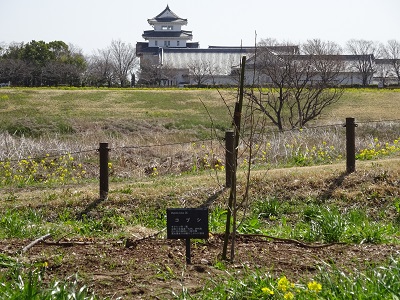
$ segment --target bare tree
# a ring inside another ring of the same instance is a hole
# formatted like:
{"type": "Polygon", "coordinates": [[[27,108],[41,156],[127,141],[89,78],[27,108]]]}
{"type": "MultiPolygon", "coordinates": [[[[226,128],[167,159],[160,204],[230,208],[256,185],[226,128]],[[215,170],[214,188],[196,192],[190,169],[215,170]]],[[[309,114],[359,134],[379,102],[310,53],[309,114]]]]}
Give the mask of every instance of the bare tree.
{"type": "Polygon", "coordinates": [[[30,81],[30,75],[32,68],[28,63],[21,59],[7,58],[3,58],[5,59],[0,59],[0,82],[4,82],[9,81],[13,85],[23,85],[30,81]]]}
{"type": "Polygon", "coordinates": [[[190,77],[193,79],[197,86],[199,86],[199,87],[205,83],[211,71],[211,62],[203,59],[198,59],[200,60],[193,60],[188,64],[189,72],[190,77]]]}
{"type": "Polygon", "coordinates": [[[391,70],[395,73],[397,77],[398,83],[400,86],[400,42],[396,40],[389,40],[383,49],[383,55],[386,60],[388,60],[389,65],[391,66],[391,70]]]}
{"type": "Polygon", "coordinates": [[[353,39],[348,41],[346,46],[349,53],[355,56],[355,58],[353,61],[352,68],[361,74],[362,78],[362,85],[366,86],[371,82],[372,77],[376,70],[374,63],[374,58],[378,58],[380,54],[380,47],[376,42],[364,40],[359,40],[353,39]]]}
{"type": "Polygon", "coordinates": [[[163,64],[160,68],[160,73],[161,81],[163,81],[163,84],[166,86],[176,85],[178,76],[180,72],[183,72],[179,69],[177,69],[173,67],[168,64],[163,64]]]}
{"type": "Polygon", "coordinates": [[[136,56],[134,47],[130,44],[127,44],[119,40],[112,40],[110,49],[111,53],[111,59],[114,70],[114,73],[120,84],[123,88],[129,81],[128,76],[138,64],[138,60],[136,56]]]}
{"type": "Polygon", "coordinates": [[[379,80],[379,84],[382,84],[382,88],[388,84],[387,80],[391,77],[392,71],[392,67],[391,60],[389,59],[376,59],[375,62],[376,66],[376,70],[374,78],[379,80]]]}
{"type": "Polygon", "coordinates": [[[43,68],[42,73],[43,71],[43,79],[47,86],[48,85],[53,85],[57,86],[62,82],[64,70],[64,64],[58,61],[49,61],[43,68]]]}
{"type": "Polygon", "coordinates": [[[270,88],[265,93],[262,89],[258,89],[258,93],[253,89],[246,91],[247,96],[249,96],[251,100],[255,102],[257,106],[269,119],[273,124],[277,126],[279,130],[283,130],[284,126],[283,121],[284,121],[283,112],[284,105],[290,94],[286,86],[290,79],[290,64],[284,57],[280,58],[273,53],[266,47],[259,47],[257,57],[249,67],[257,70],[257,77],[264,77],[269,84],[270,88]]]}
{"type": "Polygon", "coordinates": [[[252,89],[246,93],[249,98],[256,103],[258,109],[264,113],[275,126],[280,130],[287,128],[302,128],[305,124],[319,116],[325,108],[339,100],[343,93],[343,89],[340,86],[340,73],[342,62],[339,55],[333,59],[327,54],[333,51],[338,52],[339,48],[330,43],[326,43],[316,40],[308,42],[305,46],[305,54],[276,54],[270,51],[268,47],[260,47],[258,50],[258,56],[254,63],[253,68],[257,68],[257,75],[263,75],[267,79],[268,85],[268,89],[252,89]]]}
{"type": "Polygon", "coordinates": [[[258,44],[259,47],[272,47],[280,45],[279,41],[277,39],[273,38],[264,38],[266,39],[261,39],[259,43],[258,44]]]}
{"type": "Polygon", "coordinates": [[[345,66],[343,60],[341,56],[343,52],[342,48],[337,44],[333,42],[329,41],[323,41],[319,39],[315,39],[313,40],[309,40],[304,44],[302,46],[302,53],[309,56],[311,64],[318,74],[320,81],[326,85],[331,85],[332,82],[341,83],[340,74],[343,70],[345,66]]]}
{"type": "Polygon", "coordinates": [[[0,42],[0,60],[4,53],[5,55],[7,47],[7,46],[5,42],[0,42]]]}
{"type": "MultiPolygon", "coordinates": [[[[223,71],[222,72],[222,67],[216,62],[210,62],[209,64],[208,73],[208,77],[211,81],[212,85],[214,86],[217,84],[216,79],[217,74],[221,74],[223,71]]],[[[231,71],[233,63],[228,60],[226,63],[226,64],[230,66],[229,68],[231,71]]]]}
{"type": "Polygon", "coordinates": [[[161,66],[158,62],[151,60],[152,59],[146,60],[142,59],[140,66],[139,76],[139,80],[138,83],[141,84],[153,86],[155,85],[157,86],[161,84],[162,78],[162,73],[161,66]]]}
{"type": "Polygon", "coordinates": [[[302,46],[302,53],[310,55],[338,55],[342,54],[343,51],[341,47],[337,43],[329,41],[325,41],[318,39],[312,39],[314,40],[309,40],[305,43],[302,46]]]}
{"type": "Polygon", "coordinates": [[[105,84],[109,87],[111,87],[113,83],[114,79],[113,66],[111,60],[111,50],[108,48],[103,50],[98,50],[89,58],[89,62],[87,72],[87,80],[89,80],[91,85],[94,84],[98,86],[101,86],[105,84]]]}

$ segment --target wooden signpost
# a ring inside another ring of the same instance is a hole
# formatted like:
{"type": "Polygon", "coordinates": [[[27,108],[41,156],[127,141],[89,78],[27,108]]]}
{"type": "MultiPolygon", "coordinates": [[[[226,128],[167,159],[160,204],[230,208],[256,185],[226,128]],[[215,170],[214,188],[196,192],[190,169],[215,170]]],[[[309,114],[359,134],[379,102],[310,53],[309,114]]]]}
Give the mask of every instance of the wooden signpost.
{"type": "Polygon", "coordinates": [[[208,239],[209,234],[208,225],[208,208],[167,208],[167,239],[186,239],[186,260],[187,264],[191,264],[190,243],[190,238],[203,239],[208,239]]]}

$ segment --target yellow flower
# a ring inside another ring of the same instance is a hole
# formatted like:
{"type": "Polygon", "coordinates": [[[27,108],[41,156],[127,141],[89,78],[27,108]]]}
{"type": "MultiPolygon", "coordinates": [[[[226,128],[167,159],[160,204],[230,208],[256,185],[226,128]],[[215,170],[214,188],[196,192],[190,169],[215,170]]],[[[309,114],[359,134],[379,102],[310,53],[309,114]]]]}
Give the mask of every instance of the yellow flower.
{"type": "Polygon", "coordinates": [[[308,289],[311,291],[316,292],[316,293],[321,291],[322,289],[322,285],[319,283],[315,281],[312,281],[307,284],[308,289]]]}
{"type": "Polygon", "coordinates": [[[290,292],[288,292],[284,294],[284,299],[289,300],[290,300],[294,299],[294,294],[290,292]]]}
{"type": "Polygon", "coordinates": [[[263,287],[265,288],[262,288],[262,292],[268,295],[273,295],[274,293],[275,292],[267,287],[263,287]]]}
{"type": "Polygon", "coordinates": [[[290,281],[285,277],[287,276],[285,276],[281,277],[278,281],[278,289],[284,292],[286,292],[290,286],[290,281]]]}
{"type": "Polygon", "coordinates": [[[153,167],[152,171],[151,176],[155,177],[159,174],[156,167],[153,167]]]}

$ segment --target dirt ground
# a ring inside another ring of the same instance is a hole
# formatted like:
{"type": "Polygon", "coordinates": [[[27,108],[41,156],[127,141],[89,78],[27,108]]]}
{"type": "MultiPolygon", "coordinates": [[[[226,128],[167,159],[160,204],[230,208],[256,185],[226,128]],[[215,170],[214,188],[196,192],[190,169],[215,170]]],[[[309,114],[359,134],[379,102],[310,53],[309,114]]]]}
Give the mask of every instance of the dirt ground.
{"type": "Polygon", "coordinates": [[[275,276],[285,275],[293,281],[310,278],[318,272],[318,266],[333,263],[346,270],[363,269],[370,263],[374,264],[399,254],[400,245],[355,245],[335,244],[327,246],[306,247],[287,242],[255,237],[238,237],[236,246],[234,263],[226,263],[226,271],[219,265],[223,244],[222,236],[212,236],[205,242],[191,242],[191,264],[186,264],[185,253],[186,248],[184,240],[168,240],[160,237],[127,239],[127,241],[103,240],[68,240],[54,241],[50,238],[45,241],[36,244],[23,254],[19,252],[32,241],[24,240],[0,240],[0,253],[14,257],[23,262],[34,262],[42,265],[47,262],[45,281],[49,281],[56,278],[60,280],[74,280],[76,275],[99,296],[114,299],[172,299],[174,293],[179,294],[184,287],[192,294],[202,290],[210,279],[218,281],[231,276],[239,277],[248,268],[253,270],[262,268],[265,272],[275,276]]]}

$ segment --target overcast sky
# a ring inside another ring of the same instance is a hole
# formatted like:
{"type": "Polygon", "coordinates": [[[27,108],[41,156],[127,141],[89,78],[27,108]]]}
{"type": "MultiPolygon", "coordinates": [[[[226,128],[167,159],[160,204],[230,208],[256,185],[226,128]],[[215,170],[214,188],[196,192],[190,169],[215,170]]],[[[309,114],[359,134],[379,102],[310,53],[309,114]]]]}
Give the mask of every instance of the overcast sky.
{"type": "Polygon", "coordinates": [[[19,0],[0,0],[0,43],[21,42],[27,43],[33,40],[43,40],[47,42],[59,40],[72,44],[82,49],[85,54],[90,54],[97,49],[104,49],[115,39],[135,45],[139,41],[144,41],[141,36],[144,30],[153,29],[146,20],[156,16],[168,5],[179,17],[188,19],[188,25],[182,29],[193,31],[193,42],[199,42],[202,49],[211,45],[230,46],[239,46],[242,40],[243,45],[253,46],[257,31],[257,41],[263,38],[275,38],[280,41],[287,41],[298,43],[317,38],[327,41],[334,41],[343,46],[351,38],[371,40],[385,43],[390,39],[400,40],[400,0],[274,0],[249,0],[245,1],[235,0],[149,0],[145,1],[133,0],[19,0]]]}

